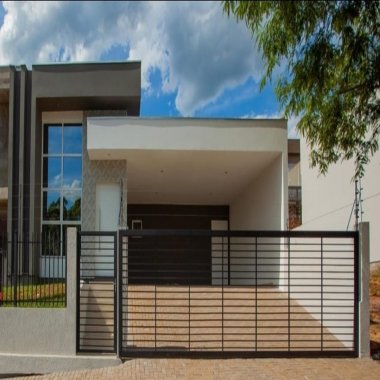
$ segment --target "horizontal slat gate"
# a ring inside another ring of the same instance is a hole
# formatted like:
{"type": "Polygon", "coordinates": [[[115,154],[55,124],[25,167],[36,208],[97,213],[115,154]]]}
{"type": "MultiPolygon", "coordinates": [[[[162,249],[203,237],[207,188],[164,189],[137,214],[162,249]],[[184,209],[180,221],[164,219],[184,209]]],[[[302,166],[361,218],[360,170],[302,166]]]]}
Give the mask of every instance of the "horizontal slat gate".
{"type": "Polygon", "coordinates": [[[119,264],[120,272],[119,315],[120,353],[125,356],[200,356],[204,355],[229,356],[357,356],[358,342],[358,234],[354,232],[244,231],[131,230],[119,232],[119,264]],[[197,245],[188,244],[193,239],[209,239],[209,251],[197,252],[197,245]],[[208,256],[208,265],[204,259],[196,261],[200,254],[208,256]],[[177,243],[173,245],[171,239],[174,235],[177,243]],[[149,257],[149,263],[145,261],[144,256],[149,257]]]}
{"type": "Polygon", "coordinates": [[[117,336],[116,329],[116,268],[117,232],[82,232],[78,232],[77,267],[77,352],[87,352],[116,353],[116,340],[117,336]]]}

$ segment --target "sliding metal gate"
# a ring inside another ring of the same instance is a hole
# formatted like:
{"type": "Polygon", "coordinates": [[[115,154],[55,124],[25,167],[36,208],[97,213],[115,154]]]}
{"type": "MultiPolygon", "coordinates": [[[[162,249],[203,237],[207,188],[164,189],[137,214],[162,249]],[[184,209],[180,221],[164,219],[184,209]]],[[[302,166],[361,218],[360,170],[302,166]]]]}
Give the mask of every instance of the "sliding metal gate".
{"type": "Polygon", "coordinates": [[[116,353],[117,332],[116,327],[116,310],[117,306],[116,297],[116,278],[117,232],[78,232],[77,239],[77,343],[77,352],[105,352],[116,353]]]}
{"type": "Polygon", "coordinates": [[[130,230],[119,232],[119,353],[124,356],[199,356],[203,355],[228,356],[358,356],[358,233],[354,232],[244,231],[130,230]]]}

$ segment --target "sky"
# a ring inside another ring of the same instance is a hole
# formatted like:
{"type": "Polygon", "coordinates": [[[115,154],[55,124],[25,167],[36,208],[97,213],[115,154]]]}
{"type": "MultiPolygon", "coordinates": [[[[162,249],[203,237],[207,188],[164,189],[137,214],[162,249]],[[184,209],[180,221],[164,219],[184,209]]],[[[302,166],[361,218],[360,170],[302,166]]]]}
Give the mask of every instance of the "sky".
{"type": "MultiPolygon", "coordinates": [[[[260,92],[259,84],[264,68],[262,58],[246,25],[224,14],[220,2],[158,2],[154,1],[128,2],[97,1],[91,2],[68,1],[56,2],[49,1],[11,2],[0,2],[0,65],[14,65],[25,64],[29,67],[35,63],[62,62],[125,61],[142,61],[142,81],[141,116],[236,118],[275,118],[282,117],[281,107],[275,98],[273,85],[269,84],[260,92]]],[[[288,120],[289,137],[297,137],[295,129],[297,118],[293,117],[288,120]]]]}

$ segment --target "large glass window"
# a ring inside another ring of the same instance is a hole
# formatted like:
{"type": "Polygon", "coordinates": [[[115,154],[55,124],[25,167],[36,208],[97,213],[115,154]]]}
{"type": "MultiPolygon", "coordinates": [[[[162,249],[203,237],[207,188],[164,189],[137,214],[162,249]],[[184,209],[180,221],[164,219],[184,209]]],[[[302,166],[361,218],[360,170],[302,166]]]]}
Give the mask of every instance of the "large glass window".
{"type": "Polygon", "coordinates": [[[65,254],[64,244],[61,243],[66,235],[67,227],[74,226],[80,226],[81,222],[82,175],[82,125],[78,124],[44,124],[43,131],[42,206],[42,238],[44,247],[43,251],[43,255],[58,256],[65,254]]]}

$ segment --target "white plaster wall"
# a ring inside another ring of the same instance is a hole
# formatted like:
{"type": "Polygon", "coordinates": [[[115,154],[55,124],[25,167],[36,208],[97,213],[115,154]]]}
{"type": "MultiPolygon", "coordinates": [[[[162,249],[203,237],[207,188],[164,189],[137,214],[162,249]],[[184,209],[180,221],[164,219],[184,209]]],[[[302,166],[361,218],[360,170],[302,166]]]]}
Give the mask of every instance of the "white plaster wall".
{"type": "Polygon", "coordinates": [[[288,185],[291,186],[299,186],[301,185],[301,181],[300,178],[301,178],[300,174],[301,167],[300,162],[296,162],[298,163],[291,163],[288,168],[288,185]]]}
{"type": "Polygon", "coordinates": [[[285,183],[287,184],[287,177],[285,178],[282,159],[282,155],[280,153],[277,158],[272,161],[253,182],[249,184],[247,188],[230,203],[230,226],[231,230],[282,230],[286,225],[286,219],[285,214],[287,207],[284,196],[286,188],[285,183]]]}
{"type": "MultiPolygon", "coordinates": [[[[349,230],[354,229],[354,214],[349,224],[350,215],[355,195],[355,185],[352,179],[354,175],[354,161],[339,163],[331,166],[325,176],[319,175],[318,170],[310,168],[309,161],[309,149],[304,139],[301,139],[301,160],[302,204],[302,225],[297,229],[306,230],[346,230],[348,225],[349,230]]],[[[370,262],[380,261],[380,152],[378,151],[366,168],[366,172],[364,177],[361,181],[363,205],[362,206],[364,213],[361,221],[370,223],[370,262]]]]}
{"type": "MultiPolygon", "coordinates": [[[[282,230],[286,224],[287,212],[287,171],[283,169],[287,163],[280,153],[262,172],[230,205],[230,230],[282,230]]],[[[281,245],[281,239],[259,239],[257,247],[258,251],[268,251],[256,258],[256,243],[255,238],[231,238],[230,244],[231,270],[231,285],[242,284],[246,285],[267,284],[280,285],[280,266],[282,258],[281,245]],[[256,266],[261,277],[255,278],[256,266]]]]}

